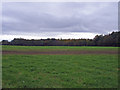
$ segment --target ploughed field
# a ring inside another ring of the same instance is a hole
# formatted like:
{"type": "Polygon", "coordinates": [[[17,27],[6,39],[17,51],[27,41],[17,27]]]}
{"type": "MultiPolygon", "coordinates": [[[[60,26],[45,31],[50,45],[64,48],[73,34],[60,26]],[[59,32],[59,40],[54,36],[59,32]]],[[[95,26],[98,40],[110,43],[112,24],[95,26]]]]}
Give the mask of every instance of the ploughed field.
{"type": "Polygon", "coordinates": [[[88,46],[90,47],[80,46],[2,46],[2,84],[3,88],[116,88],[118,85],[118,47],[94,47],[88,46]]]}

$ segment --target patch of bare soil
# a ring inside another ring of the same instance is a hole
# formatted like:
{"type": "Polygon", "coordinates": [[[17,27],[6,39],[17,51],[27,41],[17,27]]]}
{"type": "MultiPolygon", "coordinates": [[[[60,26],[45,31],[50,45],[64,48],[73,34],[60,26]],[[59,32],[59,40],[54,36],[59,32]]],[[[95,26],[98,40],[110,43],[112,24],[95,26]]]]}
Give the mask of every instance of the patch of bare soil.
{"type": "Polygon", "coordinates": [[[73,55],[86,54],[118,54],[118,52],[114,50],[115,51],[110,50],[112,51],[108,50],[98,50],[100,51],[96,50],[98,51],[93,50],[89,51],[91,50],[79,50],[81,51],[78,50],[74,51],[76,50],[72,51],[73,50],[66,51],[62,50],[64,51],[61,50],[59,51],[2,51],[3,56],[4,55],[9,54],[24,55],[73,55]]]}

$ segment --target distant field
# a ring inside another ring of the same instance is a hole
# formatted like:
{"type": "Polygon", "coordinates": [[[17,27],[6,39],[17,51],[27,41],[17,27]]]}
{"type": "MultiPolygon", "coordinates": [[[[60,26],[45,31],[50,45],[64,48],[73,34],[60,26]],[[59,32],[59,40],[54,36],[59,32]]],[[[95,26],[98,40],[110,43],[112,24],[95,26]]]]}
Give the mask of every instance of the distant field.
{"type": "Polygon", "coordinates": [[[28,50],[116,50],[119,48],[117,47],[105,47],[91,46],[6,46],[8,45],[4,46],[6,45],[2,46],[2,49],[5,50],[25,50],[23,51],[28,50]]]}
{"type": "MultiPolygon", "coordinates": [[[[90,54],[86,54],[60,55],[25,55],[7,54],[3,54],[2,61],[3,67],[2,65],[3,73],[3,80],[2,82],[3,88],[52,88],[116,88],[118,84],[118,55],[116,54],[92,54],[88,53],[90,54]]],[[[98,51],[103,50],[113,51],[119,49],[116,47],[82,47],[68,46],[70,47],[62,46],[3,46],[3,51],[30,51],[30,52],[40,50],[47,51],[62,50],[66,50],[81,51],[86,50],[90,51],[95,50],[93,51],[98,50],[98,51]]]]}

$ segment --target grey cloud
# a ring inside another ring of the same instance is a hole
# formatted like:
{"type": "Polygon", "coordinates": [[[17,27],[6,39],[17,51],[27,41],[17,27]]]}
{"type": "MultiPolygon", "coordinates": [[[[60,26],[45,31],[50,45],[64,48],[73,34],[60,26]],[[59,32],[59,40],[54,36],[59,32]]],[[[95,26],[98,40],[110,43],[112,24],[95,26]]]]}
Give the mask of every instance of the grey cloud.
{"type": "Polygon", "coordinates": [[[3,34],[13,32],[20,32],[24,33],[28,32],[32,33],[49,32],[87,32],[102,33],[106,33],[113,30],[117,30],[117,24],[118,20],[117,16],[118,16],[117,8],[117,3],[97,3],[83,3],[77,2],[79,3],[3,3],[3,17],[4,17],[2,26],[3,28],[3,34]]]}

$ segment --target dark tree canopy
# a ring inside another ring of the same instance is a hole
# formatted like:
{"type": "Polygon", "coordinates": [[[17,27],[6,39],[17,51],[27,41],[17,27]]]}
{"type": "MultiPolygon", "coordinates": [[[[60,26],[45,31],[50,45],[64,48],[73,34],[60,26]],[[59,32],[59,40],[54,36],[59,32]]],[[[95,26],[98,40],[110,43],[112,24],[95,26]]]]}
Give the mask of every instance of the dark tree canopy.
{"type": "Polygon", "coordinates": [[[28,46],[120,46],[120,41],[119,43],[120,39],[120,31],[116,32],[113,32],[110,34],[102,36],[104,35],[97,35],[93,38],[95,39],[57,39],[53,38],[49,39],[51,38],[45,39],[38,39],[40,40],[32,39],[31,40],[20,38],[13,38],[15,39],[9,42],[7,41],[9,40],[4,40],[2,41],[2,45],[13,45],[28,46]]]}

